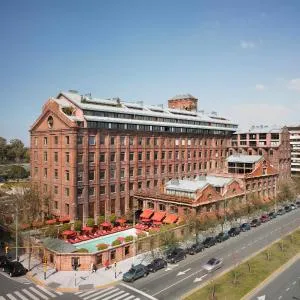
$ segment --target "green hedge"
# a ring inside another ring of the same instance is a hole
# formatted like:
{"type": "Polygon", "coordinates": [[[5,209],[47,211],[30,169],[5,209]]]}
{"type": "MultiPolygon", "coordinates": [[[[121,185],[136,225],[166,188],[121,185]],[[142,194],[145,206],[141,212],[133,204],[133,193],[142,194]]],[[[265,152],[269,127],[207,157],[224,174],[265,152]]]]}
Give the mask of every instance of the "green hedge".
{"type": "Polygon", "coordinates": [[[82,221],[80,220],[76,220],[74,223],[74,230],[77,231],[81,231],[82,225],[82,221]]]}
{"type": "Polygon", "coordinates": [[[111,245],[113,246],[117,246],[121,244],[121,241],[117,239],[113,241],[111,245]]]}
{"type": "Polygon", "coordinates": [[[126,241],[124,242],[129,242],[133,241],[134,237],[131,235],[127,236],[126,236],[124,240],[126,241]]]}
{"type": "Polygon", "coordinates": [[[79,253],[89,253],[88,249],[84,248],[79,248],[81,249],[77,249],[76,252],[79,253]]]}
{"type": "Polygon", "coordinates": [[[99,251],[107,249],[109,245],[102,243],[97,245],[96,246],[99,251]]]}
{"type": "Polygon", "coordinates": [[[86,226],[93,227],[95,224],[95,222],[93,218],[88,218],[86,224],[88,225],[86,226]]]}

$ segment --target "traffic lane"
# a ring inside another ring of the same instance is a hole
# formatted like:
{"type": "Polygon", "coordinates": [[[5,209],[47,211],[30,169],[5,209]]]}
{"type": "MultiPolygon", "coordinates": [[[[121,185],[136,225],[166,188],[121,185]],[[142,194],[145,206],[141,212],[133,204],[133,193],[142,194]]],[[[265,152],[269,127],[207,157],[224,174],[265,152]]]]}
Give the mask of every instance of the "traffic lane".
{"type": "Polygon", "coordinates": [[[237,255],[237,260],[239,261],[262,248],[266,245],[271,243],[282,235],[294,229],[300,221],[300,211],[295,211],[280,217],[242,234],[214,247],[208,249],[202,254],[188,257],[185,261],[180,262],[177,266],[168,271],[162,270],[157,273],[149,275],[147,278],[136,281],[133,285],[137,288],[152,294],[157,294],[159,299],[157,292],[164,290],[165,295],[167,286],[172,286],[172,291],[177,288],[175,282],[178,282],[179,289],[182,290],[182,294],[183,294],[196,286],[192,280],[184,282],[184,278],[188,279],[191,273],[198,272],[200,266],[207,262],[208,259],[212,257],[225,257],[229,255],[237,255]],[[184,277],[177,281],[177,273],[187,271],[184,277]],[[237,252],[241,253],[239,258],[237,252]]]}
{"type": "MultiPolygon", "coordinates": [[[[26,285],[24,283],[20,282],[14,278],[10,278],[6,273],[2,272],[0,272],[0,291],[5,294],[20,288],[22,288],[26,285]]],[[[20,278],[24,278],[23,275],[22,277],[18,277],[20,278]]]]}
{"type": "Polygon", "coordinates": [[[262,300],[265,295],[266,300],[273,300],[277,299],[280,300],[291,299],[295,299],[300,298],[300,259],[299,259],[287,269],[281,273],[268,284],[266,285],[250,299],[255,300],[260,296],[262,300]]]}

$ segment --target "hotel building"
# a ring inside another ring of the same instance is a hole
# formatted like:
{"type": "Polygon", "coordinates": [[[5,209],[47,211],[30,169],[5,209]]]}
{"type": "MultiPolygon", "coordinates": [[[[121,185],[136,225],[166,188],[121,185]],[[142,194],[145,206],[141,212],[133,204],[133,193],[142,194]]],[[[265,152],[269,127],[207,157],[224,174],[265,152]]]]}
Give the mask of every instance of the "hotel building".
{"type": "Polygon", "coordinates": [[[296,125],[294,126],[289,126],[288,129],[290,133],[290,137],[291,155],[291,170],[292,176],[299,177],[300,177],[300,125],[296,125]]]}

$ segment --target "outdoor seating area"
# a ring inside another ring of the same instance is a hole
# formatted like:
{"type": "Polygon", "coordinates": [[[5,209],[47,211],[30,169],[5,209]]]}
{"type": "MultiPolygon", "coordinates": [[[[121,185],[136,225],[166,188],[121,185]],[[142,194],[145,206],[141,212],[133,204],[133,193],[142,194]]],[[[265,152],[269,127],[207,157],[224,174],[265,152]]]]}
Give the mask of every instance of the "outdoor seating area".
{"type": "Polygon", "coordinates": [[[146,209],[141,213],[140,218],[141,225],[138,226],[145,228],[143,229],[146,229],[153,226],[159,226],[163,224],[172,224],[178,222],[179,218],[178,215],[174,214],[168,214],[167,212],[163,211],[154,211],[150,209],[146,209]],[[143,225],[145,226],[140,226],[143,225]]]}

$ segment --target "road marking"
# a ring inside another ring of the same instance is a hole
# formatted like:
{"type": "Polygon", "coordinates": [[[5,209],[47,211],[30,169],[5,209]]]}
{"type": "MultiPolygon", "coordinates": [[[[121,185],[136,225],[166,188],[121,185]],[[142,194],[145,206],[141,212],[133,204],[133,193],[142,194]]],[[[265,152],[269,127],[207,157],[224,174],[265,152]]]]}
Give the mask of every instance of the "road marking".
{"type": "Polygon", "coordinates": [[[115,297],[120,295],[121,294],[122,294],[124,298],[124,291],[120,290],[122,291],[119,291],[109,296],[102,299],[103,300],[108,300],[115,297]]]}
{"type": "Polygon", "coordinates": [[[124,297],[128,296],[129,295],[128,291],[127,293],[123,294],[120,296],[114,299],[115,300],[120,300],[124,297]]]}
{"type": "Polygon", "coordinates": [[[296,283],[296,281],[295,281],[291,284],[295,285],[296,283]]]}
{"type": "Polygon", "coordinates": [[[120,289],[118,288],[116,288],[112,290],[100,295],[101,296],[95,297],[97,298],[92,298],[93,300],[97,300],[103,297],[104,296],[106,296],[114,293],[120,289]]]}
{"type": "Polygon", "coordinates": [[[37,288],[38,288],[51,297],[54,298],[57,296],[45,288],[41,286],[37,286],[37,288]]]}
{"type": "Polygon", "coordinates": [[[242,250],[246,248],[246,246],[244,246],[240,249],[242,250]]]}
{"type": "Polygon", "coordinates": [[[186,269],[185,271],[181,271],[175,276],[185,275],[185,273],[191,270],[191,268],[186,269]]]}
{"type": "Polygon", "coordinates": [[[265,300],[265,295],[263,295],[258,297],[257,296],[257,300],[265,300]]]}
{"type": "Polygon", "coordinates": [[[289,291],[290,288],[287,288],[286,291],[289,291]]]}
{"type": "Polygon", "coordinates": [[[124,300],[128,300],[134,298],[136,296],[130,295],[132,296],[127,296],[129,297],[122,299],[124,300]]]}
{"type": "Polygon", "coordinates": [[[37,300],[41,300],[34,295],[25,289],[22,289],[22,291],[30,297],[32,298],[30,299],[37,300]]]}
{"type": "Polygon", "coordinates": [[[132,290],[146,297],[147,297],[152,300],[157,300],[156,298],[142,291],[135,288],[124,283],[120,283],[120,285],[132,290]]]}
{"type": "MultiPolygon", "coordinates": [[[[87,295],[95,292],[95,290],[90,290],[92,291],[82,292],[83,291],[77,293],[80,294],[80,297],[84,296],[88,296],[87,295]]],[[[110,287],[109,289],[113,288],[114,287],[110,287]]]]}
{"type": "Polygon", "coordinates": [[[18,299],[13,296],[13,295],[9,293],[10,294],[6,294],[7,297],[12,300],[16,300],[18,299]]]}
{"type": "Polygon", "coordinates": [[[278,298],[279,300],[282,299],[282,296],[279,296],[278,298]]]}
{"type": "Polygon", "coordinates": [[[209,274],[205,274],[199,278],[195,278],[193,282],[195,283],[198,282],[203,281],[201,280],[209,274]]]}
{"type": "Polygon", "coordinates": [[[86,300],[91,298],[94,300],[98,299],[97,298],[93,298],[93,297],[98,296],[96,297],[100,296],[99,297],[105,296],[118,290],[120,289],[116,288],[116,289],[112,287],[111,289],[107,290],[108,289],[102,290],[100,290],[100,291],[93,294],[82,299],[86,300]]]}
{"type": "Polygon", "coordinates": [[[18,291],[13,292],[21,299],[24,300],[28,300],[28,298],[23,295],[18,291]]]}
{"type": "Polygon", "coordinates": [[[33,287],[29,287],[29,289],[37,294],[37,295],[46,300],[49,299],[49,298],[37,290],[33,287]]]}

